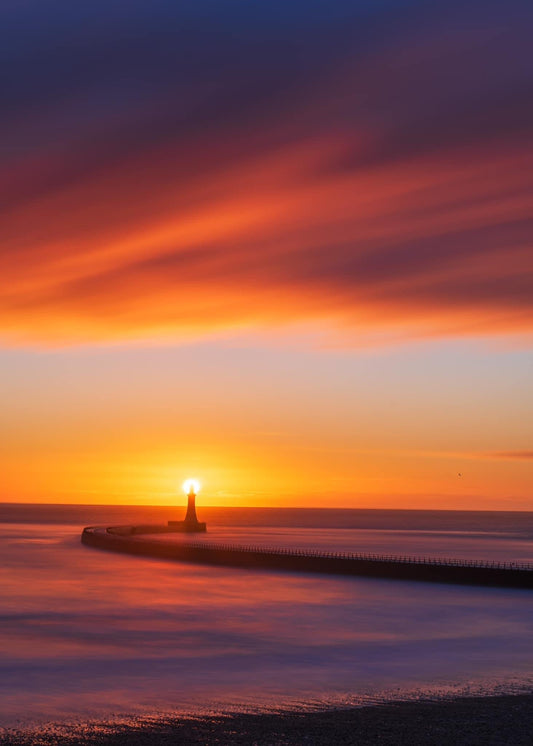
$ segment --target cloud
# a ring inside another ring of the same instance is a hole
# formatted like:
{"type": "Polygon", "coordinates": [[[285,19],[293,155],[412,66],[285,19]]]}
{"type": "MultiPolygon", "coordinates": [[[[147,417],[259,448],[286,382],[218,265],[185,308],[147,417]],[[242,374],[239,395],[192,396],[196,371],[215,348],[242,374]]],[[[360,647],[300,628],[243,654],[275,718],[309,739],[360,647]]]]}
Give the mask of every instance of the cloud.
{"type": "Polygon", "coordinates": [[[0,126],[5,156],[0,185],[3,240],[0,249],[0,336],[6,341],[68,342],[157,337],[181,338],[239,329],[321,322],[339,330],[356,345],[366,334],[407,336],[512,333],[531,334],[533,323],[532,177],[533,71],[527,29],[533,13],[523,2],[448,4],[445,10],[426,10],[415,1],[399,11],[394,4],[315,3],[290,9],[277,1],[259,9],[236,1],[223,10],[208,1],[193,4],[137,3],[126,13],[116,4],[92,4],[90,13],[59,1],[46,20],[36,2],[2,9],[5,28],[31,30],[31,44],[12,36],[6,51],[14,71],[6,95],[9,113],[0,126]]]}
{"type": "Polygon", "coordinates": [[[510,460],[533,460],[533,450],[525,450],[521,451],[508,451],[496,452],[489,454],[490,458],[510,460]]]}

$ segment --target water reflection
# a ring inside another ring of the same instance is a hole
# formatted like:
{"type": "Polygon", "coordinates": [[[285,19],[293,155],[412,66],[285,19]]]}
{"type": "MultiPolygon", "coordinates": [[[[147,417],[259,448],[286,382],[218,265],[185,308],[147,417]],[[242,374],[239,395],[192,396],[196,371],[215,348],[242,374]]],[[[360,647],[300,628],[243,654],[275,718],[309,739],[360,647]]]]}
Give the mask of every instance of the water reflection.
{"type": "MultiPolygon", "coordinates": [[[[351,578],[334,578],[206,567],[109,554],[79,545],[79,525],[4,525],[0,533],[1,633],[0,719],[4,723],[22,719],[86,713],[132,712],[144,708],[199,710],[217,703],[246,703],[255,706],[370,694],[384,689],[477,681],[488,687],[503,679],[526,680],[532,670],[533,594],[526,591],[445,586],[351,578]]],[[[354,538],[365,551],[393,551],[408,539],[421,553],[434,554],[445,548],[447,557],[461,547],[461,556],[479,556],[480,545],[506,559],[508,552],[526,551],[521,539],[415,534],[374,531],[307,529],[253,529],[220,527],[210,532],[209,539],[301,546],[352,548],[354,538]]]]}

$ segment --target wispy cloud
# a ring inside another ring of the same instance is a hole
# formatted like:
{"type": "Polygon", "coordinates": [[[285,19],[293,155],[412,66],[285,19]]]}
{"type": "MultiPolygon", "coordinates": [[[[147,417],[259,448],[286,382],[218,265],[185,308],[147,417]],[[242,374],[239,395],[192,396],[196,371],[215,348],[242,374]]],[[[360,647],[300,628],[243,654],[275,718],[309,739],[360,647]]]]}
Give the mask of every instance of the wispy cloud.
{"type": "Polygon", "coordinates": [[[501,459],[518,460],[533,460],[533,450],[524,450],[522,451],[508,451],[494,452],[487,455],[491,458],[501,459]]]}
{"type": "Polygon", "coordinates": [[[526,27],[533,15],[526,3],[452,3],[427,13],[414,2],[401,20],[392,6],[371,9],[338,1],[289,14],[285,3],[220,12],[209,5],[213,34],[206,28],[200,2],[191,7],[159,2],[114,16],[99,2],[89,20],[65,2],[57,5],[58,24],[43,18],[37,2],[3,9],[5,27],[32,26],[31,45],[13,44],[6,49],[15,71],[5,101],[7,113],[0,127],[5,151],[1,183],[3,239],[0,249],[0,332],[6,340],[73,341],[170,336],[175,338],[252,327],[323,320],[343,329],[347,339],[358,345],[363,335],[390,330],[404,336],[485,334],[533,331],[532,177],[533,70],[526,27]]]}

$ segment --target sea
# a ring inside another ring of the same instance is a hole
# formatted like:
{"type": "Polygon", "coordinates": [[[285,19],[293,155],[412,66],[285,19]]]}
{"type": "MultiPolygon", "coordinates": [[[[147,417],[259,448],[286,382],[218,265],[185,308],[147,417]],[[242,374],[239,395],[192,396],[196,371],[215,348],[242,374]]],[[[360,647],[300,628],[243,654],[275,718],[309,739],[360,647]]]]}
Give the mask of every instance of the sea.
{"type": "MultiPolygon", "coordinates": [[[[80,536],[83,526],[159,523],[182,518],[183,509],[141,506],[0,505],[0,730],[72,722],[128,722],[128,718],[339,707],[398,700],[533,691],[533,591],[213,567],[109,553],[81,545],[80,536]]],[[[466,559],[533,562],[533,512],[495,512],[242,508],[201,508],[199,518],[208,522],[208,533],[195,541],[466,559]]]]}

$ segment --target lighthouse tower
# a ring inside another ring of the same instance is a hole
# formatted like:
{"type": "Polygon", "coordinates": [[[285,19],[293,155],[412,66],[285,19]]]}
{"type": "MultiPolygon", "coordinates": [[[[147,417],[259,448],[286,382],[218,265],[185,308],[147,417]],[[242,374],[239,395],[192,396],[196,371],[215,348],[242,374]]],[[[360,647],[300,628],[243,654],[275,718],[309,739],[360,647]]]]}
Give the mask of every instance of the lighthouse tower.
{"type": "Polygon", "coordinates": [[[185,523],[196,524],[198,523],[196,512],[195,500],[196,498],[196,493],[194,490],[194,486],[191,481],[191,484],[187,495],[188,501],[187,506],[187,510],[185,518],[185,523]]]}
{"type": "Polygon", "coordinates": [[[183,486],[187,494],[187,509],[184,521],[168,521],[168,525],[172,530],[193,533],[206,531],[206,523],[197,520],[195,501],[199,486],[195,480],[187,480],[183,486]]]}

